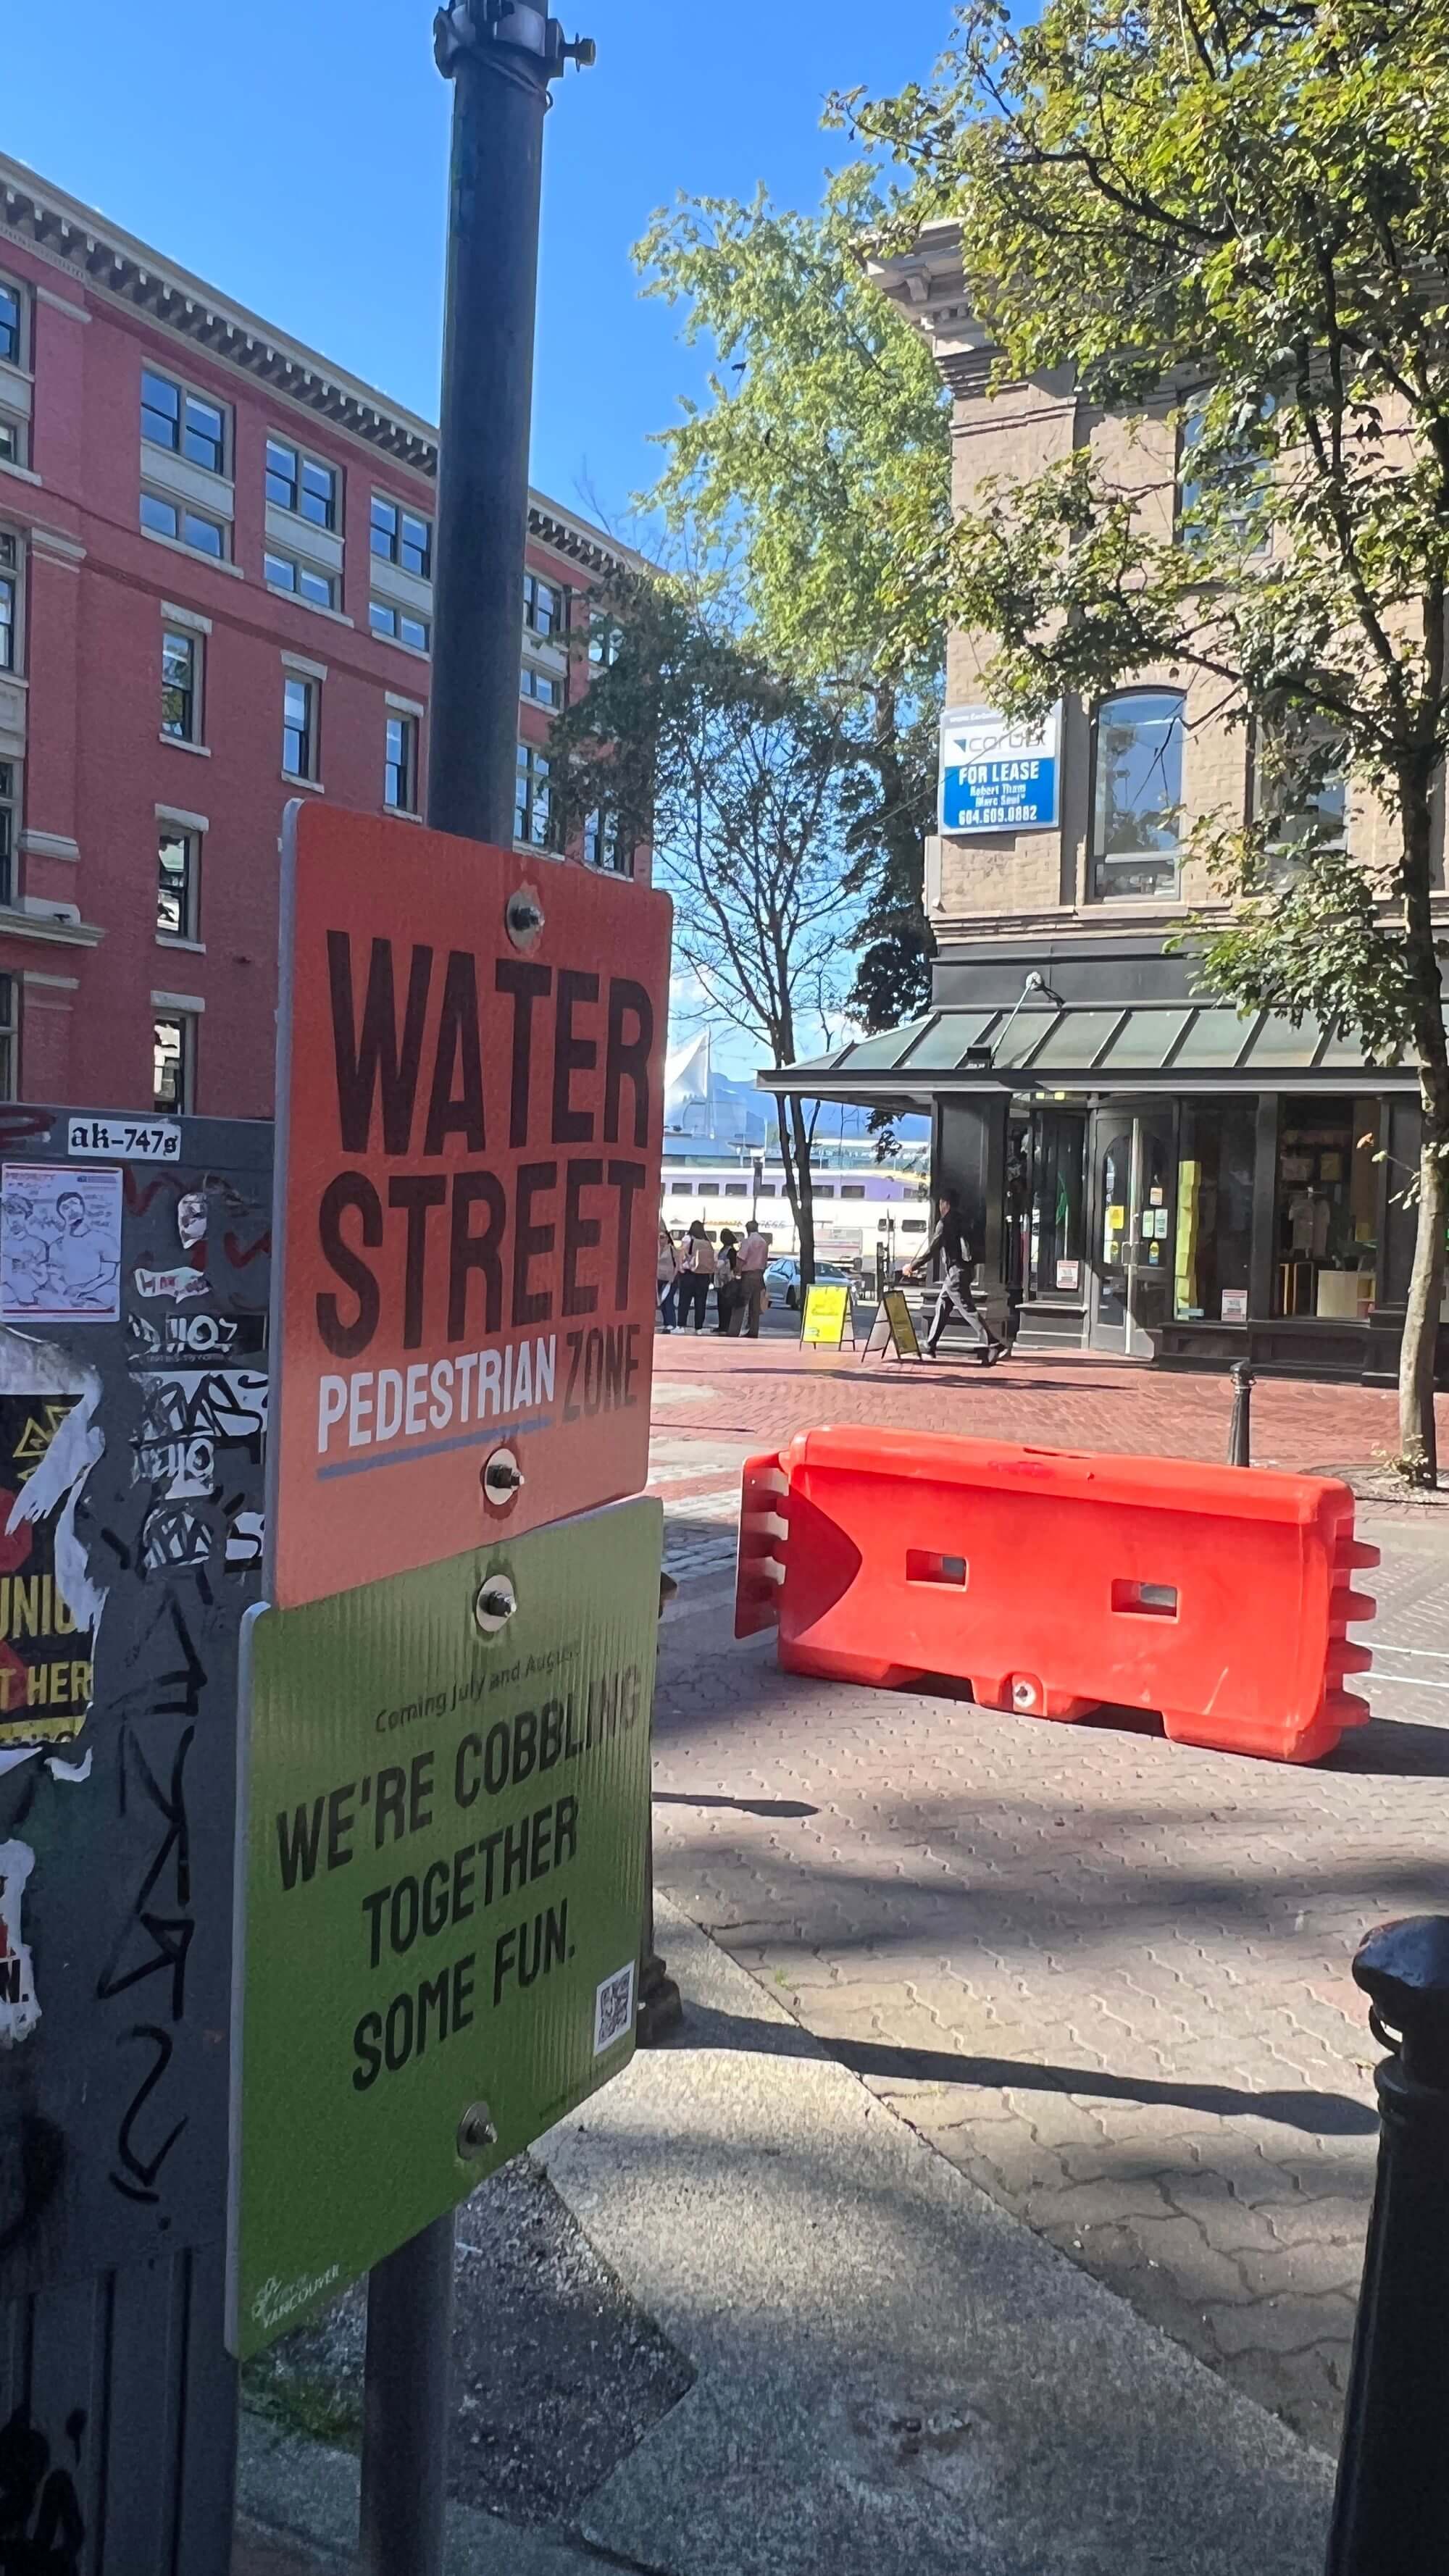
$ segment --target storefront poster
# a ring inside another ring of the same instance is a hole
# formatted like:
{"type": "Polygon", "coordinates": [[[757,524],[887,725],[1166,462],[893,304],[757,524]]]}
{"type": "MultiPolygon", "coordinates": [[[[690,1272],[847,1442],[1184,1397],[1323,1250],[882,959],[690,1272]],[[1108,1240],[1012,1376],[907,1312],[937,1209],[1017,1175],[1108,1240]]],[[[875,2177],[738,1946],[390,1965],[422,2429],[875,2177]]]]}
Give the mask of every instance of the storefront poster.
{"type": "Polygon", "coordinates": [[[119,1320],[122,1204],[122,1173],[117,1169],[85,1170],[26,1163],[0,1166],[0,1321],[23,1323],[68,1322],[111,1322],[119,1320]]]}

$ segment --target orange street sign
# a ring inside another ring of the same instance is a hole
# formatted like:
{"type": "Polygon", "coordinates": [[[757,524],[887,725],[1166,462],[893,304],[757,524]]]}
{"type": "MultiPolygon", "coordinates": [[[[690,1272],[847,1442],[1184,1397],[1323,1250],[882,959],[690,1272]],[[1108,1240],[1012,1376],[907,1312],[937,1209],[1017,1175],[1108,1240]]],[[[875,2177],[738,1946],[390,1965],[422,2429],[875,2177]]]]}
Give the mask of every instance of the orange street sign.
{"type": "Polygon", "coordinates": [[[285,1608],[413,1569],[642,1489],[647,1473],[671,910],[667,896],[583,869],[310,803],[290,806],[284,835],[272,1326],[275,1411],[269,1449],[266,1597],[285,1608]]]}

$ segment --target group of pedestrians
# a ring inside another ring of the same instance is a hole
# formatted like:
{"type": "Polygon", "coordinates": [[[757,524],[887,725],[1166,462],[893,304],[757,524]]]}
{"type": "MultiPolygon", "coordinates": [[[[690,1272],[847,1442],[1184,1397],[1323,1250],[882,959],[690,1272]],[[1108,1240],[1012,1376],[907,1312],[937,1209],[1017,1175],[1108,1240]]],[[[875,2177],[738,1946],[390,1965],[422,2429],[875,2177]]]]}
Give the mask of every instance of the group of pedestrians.
{"type": "Polygon", "coordinates": [[[717,1332],[758,1337],[770,1238],[753,1221],[742,1240],[725,1227],[717,1247],[698,1218],[676,1239],[661,1219],[658,1231],[657,1295],[661,1325],[665,1332],[690,1327],[697,1333],[705,1329],[710,1289],[715,1289],[717,1332]]]}

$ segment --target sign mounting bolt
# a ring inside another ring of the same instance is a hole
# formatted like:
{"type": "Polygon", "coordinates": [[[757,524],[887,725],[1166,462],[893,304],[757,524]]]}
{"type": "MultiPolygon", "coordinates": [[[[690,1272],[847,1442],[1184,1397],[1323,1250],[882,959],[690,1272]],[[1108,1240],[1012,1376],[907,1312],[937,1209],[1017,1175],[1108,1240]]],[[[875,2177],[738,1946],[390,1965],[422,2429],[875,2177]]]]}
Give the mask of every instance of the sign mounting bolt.
{"type": "Polygon", "coordinates": [[[545,925],[545,916],[540,896],[536,888],[525,886],[517,889],[509,898],[505,908],[505,924],[510,941],[519,951],[528,952],[536,946],[545,925]]]}
{"type": "Polygon", "coordinates": [[[480,1480],[485,1503],[499,1513],[511,1509],[526,1481],[515,1453],[505,1445],[492,1453],[483,1467],[480,1480]]]}
{"type": "Polygon", "coordinates": [[[481,2100],[469,2105],[463,2114],[459,2124],[457,2144],[459,2156],[466,2160],[478,2157],[497,2144],[498,2132],[487,2103],[481,2100]]]}
{"type": "Polygon", "coordinates": [[[502,1629],[515,1613],[518,1605],[513,1584],[506,1575],[498,1574],[484,1578],[475,1600],[474,1613],[476,1623],[483,1635],[494,1635],[502,1629]]]}

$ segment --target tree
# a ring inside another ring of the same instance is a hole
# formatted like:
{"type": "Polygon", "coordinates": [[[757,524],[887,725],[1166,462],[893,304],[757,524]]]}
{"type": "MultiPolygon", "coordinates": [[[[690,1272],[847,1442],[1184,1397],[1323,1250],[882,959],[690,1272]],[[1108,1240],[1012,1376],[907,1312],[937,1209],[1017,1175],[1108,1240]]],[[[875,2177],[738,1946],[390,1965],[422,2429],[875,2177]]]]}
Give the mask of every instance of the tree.
{"type": "Polygon", "coordinates": [[[1449,564],[1449,0],[1049,0],[1037,25],[1015,31],[1000,0],[970,0],[936,82],[880,105],[837,103],[913,172],[908,223],[949,216],[959,224],[967,291],[998,352],[998,381],[1071,369],[1085,402],[1131,421],[1164,416],[1180,430],[1190,471],[1180,520],[1083,447],[1064,462],[985,490],[945,540],[929,540],[896,588],[896,613],[918,635],[943,612],[998,640],[991,684],[1009,707],[1039,713],[1064,692],[1094,696],[1145,670],[1212,675],[1228,713],[1275,743],[1308,819],[1288,869],[1270,819],[1207,821],[1199,835],[1232,909],[1205,932],[1201,971],[1229,999],[1333,1019],[1359,1033],[1370,1056],[1417,1055],[1422,1109],[1417,1235],[1402,1350],[1399,1439],[1405,1473],[1427,1483],[1436,1471],[1432,1383],[1449,1205],[1449,1079],[1434,893],[1434,798],[1449,735],[1444,615],[1449,564]],[[1389,846],[1373,870],[1346,860],[1321,812],[1324,767],[1341,764],[1387,814],[1389,846]]]}
{"type": "MultiPolygon", "coordinates": [[[[837,711],[826,698],[792,687],[709,622],[676,584],[654,577],[614,594],[619,650],[555,727],[551,748],[562,782],[564,828],[572,831],[590,810],[614,817],[622,844],[654,843],[655,876],[675,897],[674,955],[690,968],[714,1009],[753,1040],[765,1042],[774,1064],[793,1062],[806,1042],[829,1043],[831,1019],[841,1005],[859,909],[846,857],[851,769],[837,711]]],[[[776,1106],[787,1195],[796,1221],[803,1277],[813,1277],[815,1253],[810,1151],[819,1104],[777,1095],[776,1106]]]]}
{"type": "Polygon", "coordinates": [[[755,642],[776,667],[830,692],[849,778],[846,844],[864,900],[852,1013],[874,1029],[925,1007],[931,943],[922,905],[924,836],[933,828],[942,641],[940,629],[906,640],[881,612],[901,528],[946,527],[949,514],[949,409],[928,350],[864,275],[862,234],[887,211],[876,180],[858,166],[831,179],[818,217],[775,209],[761,189],[750,203],[690,198],[657,215],[634,254],[651,293],[686,307],[685,340],[711,339],[717,358],[705,407],[685,402],[683,421],[662,434],[670,459],[651,500],[736,575],[755,642]]]}

